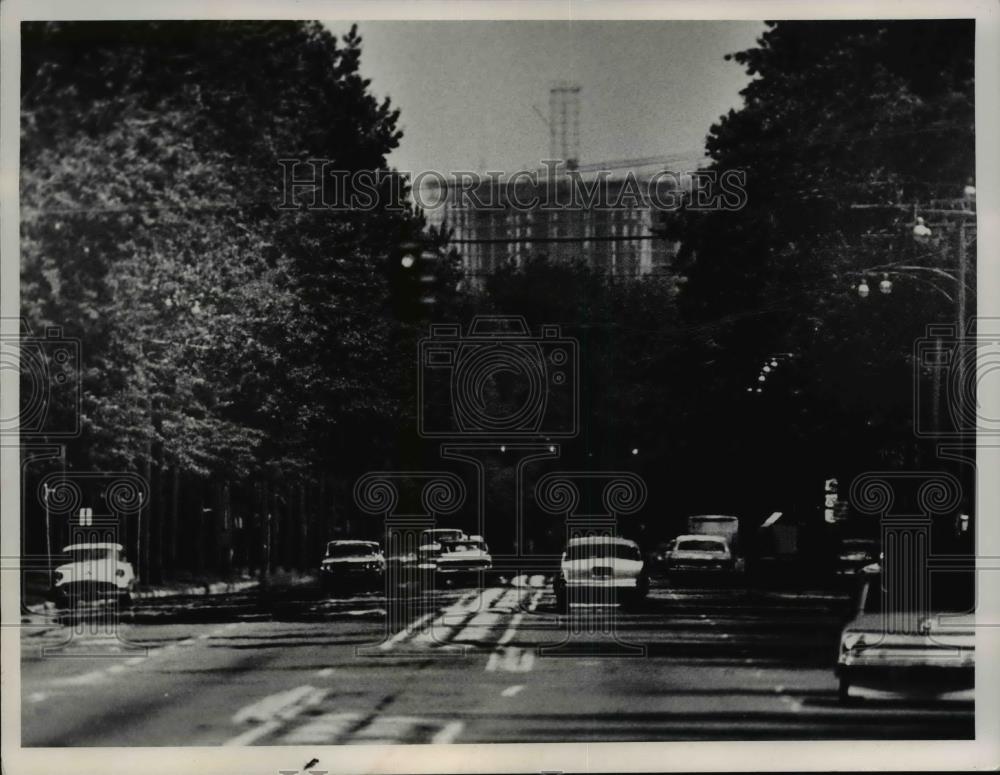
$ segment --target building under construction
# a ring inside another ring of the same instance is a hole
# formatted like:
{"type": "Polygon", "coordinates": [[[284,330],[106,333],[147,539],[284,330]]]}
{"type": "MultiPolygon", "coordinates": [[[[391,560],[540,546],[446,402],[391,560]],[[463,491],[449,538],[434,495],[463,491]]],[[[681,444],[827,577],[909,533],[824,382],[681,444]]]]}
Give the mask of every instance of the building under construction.
{"type": "Polygon", "coordinates": [[[472,287],[481,286],[484,278],[503,266],[542,256],[554,261],[582,261],[599,270],[622,278],[668,273],[678,245],[659,235],[665,211],[660,204],[676,186],[676,180],[662,176],[669,157],[581,165],[579,157],[580,86],[561,82],[550,89],[548,126],[550,159],[543,170],[523,172],[505,180],[486,178],[473,182],[458,179],[433,181],[438,190],[429,198],[439,205],[427,210],[428,221],[452,230],[452,242],[462,255],[466,275],[472,287]]]}

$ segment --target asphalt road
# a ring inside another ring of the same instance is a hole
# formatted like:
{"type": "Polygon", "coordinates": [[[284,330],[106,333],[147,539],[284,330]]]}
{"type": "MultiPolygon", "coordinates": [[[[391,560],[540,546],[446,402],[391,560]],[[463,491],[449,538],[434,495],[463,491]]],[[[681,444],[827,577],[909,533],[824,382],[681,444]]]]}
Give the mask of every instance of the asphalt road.
{"type": "Polygon", "coordinates": [[[125,614],[118,626],[92,632],[96,619],[90,615],[48,630],[25,629],[22,634],[22,745],[32,746],[286,745],[392,743],[789,739],[970,738],[974,735],[973,704],[959,701],[914,702],[899,697],[870,695],[848,706],[838,703],[833,668],[844,606],[829,595],[679,587],[656,582],[644,606],[608,617],[601,607],[581,607],[559,615],[547,579],[536,575],[474,589],[452,589],[395,607],[380,594],[361,593],[329,600],[307,585],[277,590],[264,602],[254,593],[149,601],[125,614]],[[387,610],[402,618],[399,627],[387,628],[387,610]]]}

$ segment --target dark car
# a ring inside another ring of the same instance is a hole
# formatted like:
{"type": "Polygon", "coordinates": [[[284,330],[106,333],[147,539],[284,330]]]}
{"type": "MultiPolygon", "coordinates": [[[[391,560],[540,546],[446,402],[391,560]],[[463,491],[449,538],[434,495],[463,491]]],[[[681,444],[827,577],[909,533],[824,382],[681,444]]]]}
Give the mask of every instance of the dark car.
{"type": "Polygon", "coordinates": [[[847,580],[851,579],[863,568],[879,561],[880,555],[880,545],[878,541],[871,539],[852,538],[842,540],[834,565],[834,572],[837,579],[847,580]]]}
{"type": "Polygon", "coordinates": [[[349,588],[381,586],[385,571],[385,559],[378,543],[372,541],[354,540],[337,540],[328,542],[325,556],[321,563],[320,570],[321,584],[325,592],[329,593],[349,588]]]}

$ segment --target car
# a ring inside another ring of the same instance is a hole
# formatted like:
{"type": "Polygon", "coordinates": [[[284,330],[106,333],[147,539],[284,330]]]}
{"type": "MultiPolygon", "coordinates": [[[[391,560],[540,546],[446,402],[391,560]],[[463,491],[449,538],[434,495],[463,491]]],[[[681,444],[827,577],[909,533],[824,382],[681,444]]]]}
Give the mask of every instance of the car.
{"type": "Polygon", "coordinates": [[[849,579],[866,566],[878,561],[880,556],[880,546],[877,540],[853,538],[842,540],[836,557],[834,571],[836,577],[841,580],[849,579]]]}
{"type": "Polygon", "coordinates": [[[437,580],[450,583],[471,577],[476,577],[481,573],[492,569],[492,559],[485,540],[479,535],[464,539],[439,541],[440,550],[435,554],[437,580]]]}
{"type": "Polygon", "coordinates": [[[964,604],[948,605],[933,601],[930,611],[920,614],[883,611],[882,579],[881,568],[870,566],[865,570],[855,617],[842,629],[835,675],[838,680],[838,697],[841,702],[851,702],[851,688],[858,687],[921,697],[938,697],[952,693],[969,694],[975,687],[975,616],[964,604]],[[899,626],[909,618],[914,626],[899,626]]]}
{"type": "Polygon", "coordinates": [[[666,554],[665,565],[668,574],[690,573],[717,573],[733,571],[735,565],[734,558],[727,540],[721,536],[702,534],[689,534],[676,537],[666,554]]]}
{"type": "Polygon", "coordinates": [[[132,591],[136,580],[133,566],[126,560],[122,544],[98,542],[74,544],[65,547],[61,552],[69,556],[70,561],[55,568],[53,585],[49,595],[60,606],[72,605],[104,599],[110,599],[130,605],[132,591]]]}
{"type": "Polygon", "coordinates": [[[420,546],[451,540],[456,541],[470,538],[463,530],[455,528],[434,528],[432,529],[426,529],[421,532],[418,543],[420,546]]]}
{"type": "Polygon", "coordinates": [[[616,602],[624,606],[632,605],[644,599],[649,589],[649,580],[645,562],[637,542],[628,539],[608,536],[590,536],[570,539],[561,558],[560,572],[553,583],[557,606],[565,611],[570,603],[616,602]]]}
{"type": "Polygon", "coordinates": [[[355,587],[373,587],[381,585],[384,577],[386,561],[378,543],[374,541],[362,540],[335,540],[327,543],[325,556],[320,565],[320,576],[322,589],[328,593],[341,589],[355,587]]]}

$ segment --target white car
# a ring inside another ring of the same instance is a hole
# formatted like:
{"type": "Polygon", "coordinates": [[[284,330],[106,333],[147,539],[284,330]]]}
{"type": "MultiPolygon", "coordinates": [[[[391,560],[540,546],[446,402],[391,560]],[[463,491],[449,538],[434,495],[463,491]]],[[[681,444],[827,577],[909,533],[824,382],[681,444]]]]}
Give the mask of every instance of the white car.
{"type": "Polygon", "coordinates": [[[466,539],[439,541],[440,550],[436,556],[436,572],[439,579],[446,579],[487,571],[492,568],[492,559],[487,546],[482,536],[471,536],[466,539]]]}
{"type": "Polygon", "coordinates": [[[131,592],[135,582],[134,568],[125,558],[122,545],[117,543],[83,543],[66,546],[62,553],[69,555],[70,562],[58,566],[54,572],[54,580],[51,594],[57,604],[64,605],[110,598],[127,603],[131,601],[131,592]]]}
{"type": "Polygon", "coordinates": [[[327,593],[342,588],[358,586],[380,586],[384,577],[386,561],[378,543],[373,541],[357,540],[334,540],[327,543],[325,558],[321,561],[320,572],[321,586],[327,593]]]}
{"type": "Polygon", "coordinates": [[[606,536],[574,538],[570,540],[561,559],[561,572],[554,582],[554,589],[558,608],[565,609],[569,603],[580,604],[620,603],[625,606],[642,600],[648,592],[649,582],[646,567],[638,544],[628,539],[606,536]]]}
{"type": "Polygon", "coordinates": [[[836,673],[839,680],[838,696],[842,702],[850,701],[852,686],[922,697],[938,697],[952,693],[969,694],[975,687],[975,614],[966,612],[950,613],[942,611],[927,612],[922,615],[882,611],[881,575],[876,569],[866,569],[857,615],[842,631],[836,673]],[[908,619],[913,626],[905,625],[908,619]]]}
{"type": "Polygon", "coordinates": [[[728,543],[724,537],[711,535],[690,534],[679,536],[672,542],[665,559],[667,573],[700,572],[717,572],[732,571],[734,567],[734,559],[728,543]]]}

